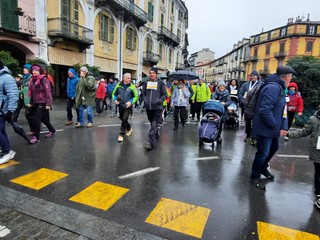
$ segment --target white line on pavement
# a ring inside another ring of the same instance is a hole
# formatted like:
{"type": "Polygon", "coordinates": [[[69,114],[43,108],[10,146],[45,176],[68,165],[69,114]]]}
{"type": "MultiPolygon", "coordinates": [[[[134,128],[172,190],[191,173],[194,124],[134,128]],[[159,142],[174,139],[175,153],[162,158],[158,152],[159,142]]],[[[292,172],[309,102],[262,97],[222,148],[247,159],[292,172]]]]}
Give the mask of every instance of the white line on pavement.
{"type": "Polygon", "coordinates": [[[108,125],[102,125],[96,126],[100,128],[103,127],[110,127],[121,126],[121,124],[110,124],[108,125]]]}
{"type": "Polygon", "coordinates": [[[1,226],[0,224],[0,238],[4,237],[9,234],[12,232],[9,230],[9,229],[4,226],[1,226]]]}
{"type": "MultiPolygon", "coordinates": [[[[56,132],[60,132],[65,131],[63,129],[60,129],[56,130],[56,132]]],[[[49,133],[48,129],[47,131],[43,131],[39,132],[42,134],[45,133],[49,133]]]]}
{"type": "Polygon", "coordinates": [[[128,174],[117,177],[120,179],[123,179],[139,176],[152,172],[156,171],[160,169],[160,167],[155,167],[153,168],[148,168],[138,171],[128,174]]]}
{"type": "Polygon", "coordinates": [[[217,156],[211,156],[209,157],[205,157],[195,158],[193,159],[199,161],[204,160],[211,160],[218,159],[221,157],[217,156]]]}
{"type": "Polygon", "coordinates": [[[279,154],[276,156],[280,157],[295,158],[309,158],[309,156],[307,155],[285,155],[279,154]]]}

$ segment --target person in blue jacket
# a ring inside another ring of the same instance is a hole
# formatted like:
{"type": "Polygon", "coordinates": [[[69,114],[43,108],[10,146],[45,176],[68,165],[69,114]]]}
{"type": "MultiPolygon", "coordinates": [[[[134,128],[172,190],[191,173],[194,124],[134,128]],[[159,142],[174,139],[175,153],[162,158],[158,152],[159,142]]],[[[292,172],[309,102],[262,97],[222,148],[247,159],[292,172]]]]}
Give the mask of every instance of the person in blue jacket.
{"type": "Polygon", "coordinates": [[[275,176],[268,171],[269,163],[273,156],[279,148],[279,136],[286,136],[288,132],[288,128],[285,91],[291,80],[293,74],[296,74],[293,68],[289,66],[279,66],[277,69],[276,74],[270,76],[265,80],[266,84],[262,87],[258,97],[253,117],[253,133],[255,134],[257,142],[257,150],[252,166],[252,170],[249,182],[259,189],[265,189],[265,186],[260,182],[261,175],[265,176],[268,180],[273,180],[275,176]]]}
{"type": "MultiPolygon", "coordinates": [[[[69,67],[68,72],[67,87],[67,95],[68,99],[67,104],[67,120],[65,123],[65,125],[71,125],[73,124],[73,120],[72,107],[74,106],[76,97],[76,86],[79,80],[79,78],[75,70],[76,69],[70,68],[69,67]]],[[[78,123],[79,121],[79,109],[76,108],[77,120],[78,123]]]]}
{"type": "Polygon", "coordinates": [[[17,103],[19,96],[19,91],[15,82],[15,80],[11,75],[10,71],[5,65],[0,58],[0,100],[1,104],[0,115],[0,145],[1,149],[0,158],[0,164],[3,164],[14,158],[16,152],[12,150],[9,141],[6,131],[5,127],[7,122],[11,122],[13,114],[17,107],[17,103]]]}

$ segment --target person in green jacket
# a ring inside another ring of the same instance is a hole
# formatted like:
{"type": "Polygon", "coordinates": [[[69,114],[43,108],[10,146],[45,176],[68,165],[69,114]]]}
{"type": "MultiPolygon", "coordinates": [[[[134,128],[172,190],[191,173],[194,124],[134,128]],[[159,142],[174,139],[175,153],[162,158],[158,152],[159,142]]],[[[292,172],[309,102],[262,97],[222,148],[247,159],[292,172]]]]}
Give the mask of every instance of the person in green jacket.
{"type": "Polygon", "coordinates": [[[138,99],[138,94],[135,85],[131,83],[131,74],[126,72],[123,76],[123,80],[115,86],[114,90],[112,93],[112,98],[115,102],[115,103],[119,108],[119,117],[121,121],[121,125],[119,134],[118,138],[118,142],[123,142],[123,139],[124,135],[129,136],[131,136],[133,131],[131,126],[128,121],[129,117],[132,113],[132,107],[138,99]]]}
{"type": "MultiPolygon", "coordinates": [[[[200,114],[203,108],[204,103],[208,101],[211,97],[211,95],[210,88],[204,83],[203,79],[199,79],[197,86],[195,88],[194,94],[191,99],[192,99],[193,103],[195,103],[195,107],[198,123],[200,120],[200,114]]],[[[203,116],[203,111],[202,114],[203,116]]]]}
{"type": "Polygon", "coordinates": [[[93,76],[89,76],[88,73],[88,69],[84,66],[80,68],[80,79],[76,87],[76,106],[79,110],[79,123],[78,121],[74,127],[79,128],[84,126],[84,113],[85,109],[87,109],[88,115],[88,123],[85,127],[89,128],[93,126],[93,105],[95,104],[96,86],[95,80],[93,76]]]}
{"type": "Polygon", "coordinates": [[[310,117],[308,121],[302,129],[298,129],[293,131],[290,130],[288,133],[288,137],[291,138],[297,138],[306,137],[310,135],[309,146],[309,158],[312,162],[313,160],[315,170],[314,179],[314,183],[316,199],[314,203],[316,207],[320,209],[320,110],[317,110],[314,114],[314,115],[310,117]]]}
{"type": "Polygon", "coordinates": [[[28,106],[28,105],[30,101],[30,97],[28,96],[29,86],[32,77],[31,72],[31,64],[25,64],[24,66],[23,64],[23,69],[22,86],[21,91],[24,103],[25,109],[25,116],[28,122],[30,130],[27,134],[28,135],[33,135],[34,133],[34,131],[31,126],[32,126],[32,121],[29,116],[30,116],[30,109],[28,106]]]}

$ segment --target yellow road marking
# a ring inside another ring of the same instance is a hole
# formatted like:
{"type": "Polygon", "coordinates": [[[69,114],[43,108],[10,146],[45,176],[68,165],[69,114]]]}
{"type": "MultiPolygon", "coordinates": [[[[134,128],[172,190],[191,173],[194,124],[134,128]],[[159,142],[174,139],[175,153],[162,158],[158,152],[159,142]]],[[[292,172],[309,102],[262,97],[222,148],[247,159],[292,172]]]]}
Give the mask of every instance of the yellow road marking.
{"type": "Polygon", "coordinates": [[[44,168],[35,171],[17,178],[10,180],[11,182],[19,184],[23,186],[38,190],[51,184],[67,176],[68,176],[68,174],[48,169],[44,168]]]}
{"type": "Polygon", "coordinates": [[[145,222],[158,226],[172,230],[189,235],[199,238],[201,238],[207,221],[210,213],[210,209],[177,201],[165,198],[161,198],[157,205],[148,217],[145,222]]]}
{"type": "Polygon", "coordinates": [[[295,230],[275,225],[263,222],[258,221],[257,223],[258,227],[258,232],[259,240],[268,240],[272,239],[283,240],[320,240],[319,236],[305,232],[295,230]]]}
{"type": "Polygon", "coordinates": [[[129,191],[129,189],[109,184],[101,182],[96,182],[91,185],[77,194],[70,198],[69,200],[79,203],[94,207],[99,209],[106,210],[108,209],[115,203],[125,194],[129,191]]]}
{"type": "Polygon", "coordinates": [[[2,164],[0,165],[0,169],[3,169],[7,167],[19,164],[21,163],[13,160],[11,160],[7,162],[8,163],[2,164]]]}

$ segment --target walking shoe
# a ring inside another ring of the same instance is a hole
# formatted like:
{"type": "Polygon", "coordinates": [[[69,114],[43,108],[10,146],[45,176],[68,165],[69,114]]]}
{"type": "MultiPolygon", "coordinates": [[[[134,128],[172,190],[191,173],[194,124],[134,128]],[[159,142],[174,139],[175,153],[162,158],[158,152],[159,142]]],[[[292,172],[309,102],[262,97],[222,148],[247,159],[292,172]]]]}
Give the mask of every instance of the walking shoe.
{"type": "Polygon", "coordinates": [[[284,138],[284,141],[289,141],[289,139],[286,135],[284,138]]]}
{"type": "Polygon", "coordinates": [[[316,207],[320,209],[320,195],[318,195],[317,194],[316,199],[314,203],[316,207]]]}
{"type": "Polygon", "coordinates": [[[132,134],[132,130],[133,132],[132,128],[126,132],[126,136],[131,136],[132,134]]]}
{"type": "Polygon", "coordinates": [[[267,170],[264,170],[261,174],[266,177],[266,178],[270,180],[274,180],[274,175],[272,174],[266,169],[267,170]]]}
{"type": "Polygon", "coordinates": [[[244,142],[247,142],[251,140],[251,138],[250,137],[246,137],[244,140],[244,142]]]}
{"type": "Polygon", "coordinates": [[[150,142],[149,142],[145,145],[145,149],[148,150],[152,150],[153,147],[152,146],[150,142]]]}
{"type": "Polygon", "coordinates": [[[260,179],[256,178],[250,177],[249,182],[254,186],[261,190],[265,190],[265,186],[262,184],[261,183],[260,179]]]}
{"type": "Polygon", "coordinates": [[[35,144],[41,141],[38,139],[34,136],[33,136],[30,141],[31,144],[35,144]]]}
{"type": "Polygon", "coordinates": [[[118,137],[118,142],[123,142],[123,137],[124,136],[120,135],[118,137]]]}
{"type": "Polygon", "coordinates": [[[256,146],[257,142],[255,139],[251,138],[250,143],[252,146],[256,146]]]}
{"type": "Polygon", "coordinates": [[[56,133],[54,132],[50,132],[44,136],[47,138],[50,138],[56,133]]]}
{"type": "Polygon", "coordinates": [[[5,154],[2,153],[2,156],[0,158],[0,164],[2,164],[6,163],[11,159],[13,159],[16,153],[15,151],[11,150],[7,153],[5,154]]]}
{"type": "Polygon", "coordinates": [[[89,123],[85,126],[88,128],[89,128],[93,127],[93,123],[89,123]]]}
{"type": "Polygon", "coordinates": [[[69,120],[65,122],[65,125],[72,125],[73,123],[73,121],[71,120],[69,120]]]}
{"type": "Polygon", "coordinates": [[[80,128],[84,126],[80,124],[82,123],[77,122],[75,125],[76,128],[80,128]]]}

